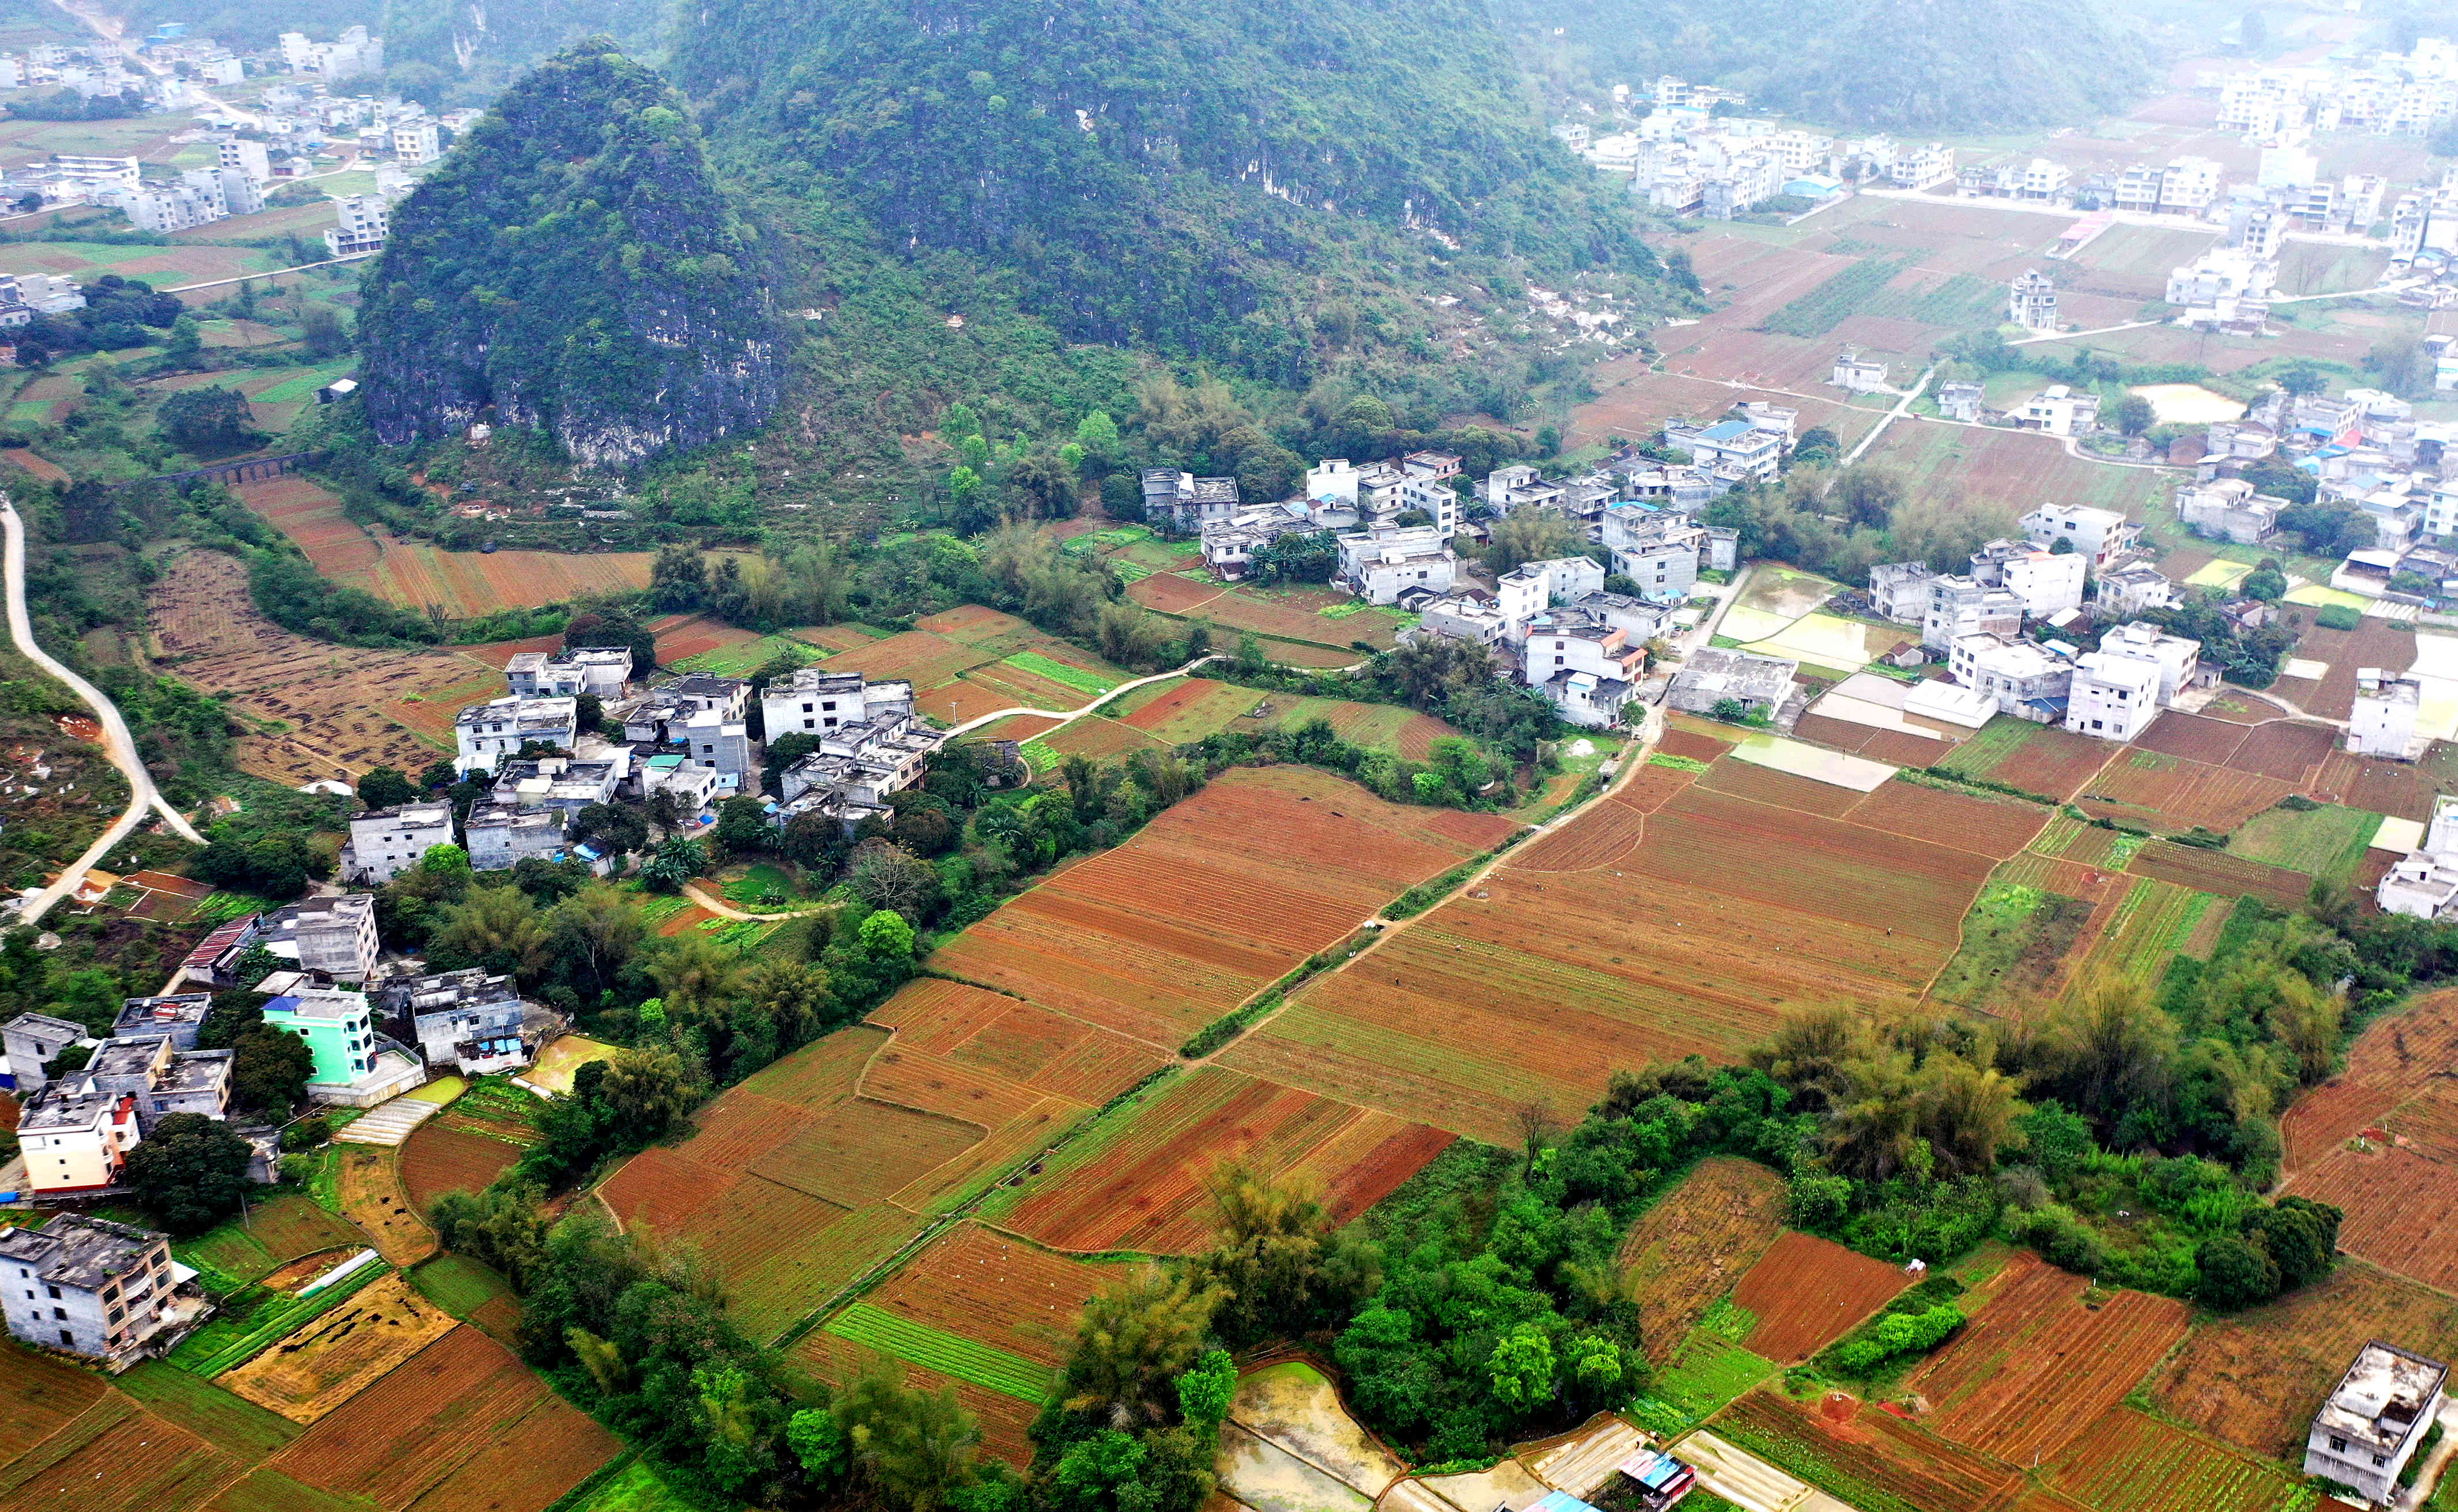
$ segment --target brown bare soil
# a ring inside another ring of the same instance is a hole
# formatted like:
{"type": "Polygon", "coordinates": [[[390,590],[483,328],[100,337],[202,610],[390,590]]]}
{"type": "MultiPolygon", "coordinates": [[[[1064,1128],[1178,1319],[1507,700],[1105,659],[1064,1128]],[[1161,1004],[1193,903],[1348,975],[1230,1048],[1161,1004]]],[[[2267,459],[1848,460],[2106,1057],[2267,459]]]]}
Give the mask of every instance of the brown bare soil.
{"type": "Polygon", "coordinates": [[[1641,1334],[1652,1358],[1660,1365],[1680,1344],[1699,1316],[1763,1255],[1781,1230],[1786,1202],[1786,1187],[1781,1175],[1755,1161],[1719,1156],[1706,1159],[1634,1224],[1618,1256],[1630,1267],[1631,1284],[1641,1314],[1641,1334]]]}
{"type": "Polygon", "coordinates": [[[301,1423],[313,1423],[457,1324],[451,1316],[415,1292],[397,1272],[372,1283],[246,1363],[219,1377],[219,1383],[238,1395],[301,1423]]]}
{"type": "Polygon", "coordinates": [[[1908,1276],[1892,1265],[1859,1254],[1830,1241],[1796,1232],[1783,1233],[1734,1288],[1734,1304],[1757,1315],[1758,1323],[1746,1343],[1752,1351],[1781,1363],[1797,1363],[1844,1336],[1908,1284],[1908,1276]]]}

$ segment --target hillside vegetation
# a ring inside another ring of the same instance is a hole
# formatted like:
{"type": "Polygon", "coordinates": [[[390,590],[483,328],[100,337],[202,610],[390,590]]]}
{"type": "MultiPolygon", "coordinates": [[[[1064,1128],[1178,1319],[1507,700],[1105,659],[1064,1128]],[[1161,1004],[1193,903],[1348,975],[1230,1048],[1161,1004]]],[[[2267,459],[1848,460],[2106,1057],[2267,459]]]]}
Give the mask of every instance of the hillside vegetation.
{"type": "Polygon", "coordinates": [[[388,445],[436,439],[464,427],[491,404],[502,420],[549,430],[576,459],[624,465],[669,446],[689,446],[757,426],[775,404],[777,356],[769,297],[752,235],[719,193],[682,102],[654,72],[616,53],[599,37],[547,61],[512,88],[394,215],[387,250],[366,280],[361,321],[369,420],[388,445]]]}
{"type": "Polygon", "coordinates": [[[1830,127],[1965,134],[2078,124],[2127,108],[2152,80],[2147,50],[2129,25],[2089,0],[1808,0],[1796,4],[1761,0],[1492,0],[1496,21],[1557,84],[1626,85],[1643,93],[1662,72],[1746,91],[1755,109],[1778,111],[1830,127]]]}
{"type": "Polygon", "coordinates": [[[1506,45],[1469,0],[1407,5],[1344,0],[1302,6],[1146,0],[1055,10],[1005,0],[922,12],[871,0],[814,8],[774,0],[715,0],[687,13],[673,61],[677,82],[708,106],[711,135],[731,162],[777,165],[781,183],[816,181],[902,249],[970,252],[1018,276],[1022,300],[1073,341],[1145,345],[1301,387],[1358,344],[1423,340],[1427,321],[1375,309],[1376,290],[1468,278],[1514,292],[1520,280],[1567,280],[1583,270],[1655,275],[1627,202],[1547,138],[1506,45]]]}

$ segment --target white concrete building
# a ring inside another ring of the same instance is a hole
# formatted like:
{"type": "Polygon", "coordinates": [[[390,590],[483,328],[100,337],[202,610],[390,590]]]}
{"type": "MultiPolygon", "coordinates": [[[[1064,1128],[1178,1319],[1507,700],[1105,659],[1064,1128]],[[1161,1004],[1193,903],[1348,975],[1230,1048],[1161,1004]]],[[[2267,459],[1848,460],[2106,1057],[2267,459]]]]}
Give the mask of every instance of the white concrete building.
{"type": "Polygon", "coordinates": [[[74,1212],[59,1212],[41,1225],[0,1229],[0,1305],[11,1335],[32,1346],[83,1357],[116,1374],[147,1356],[164,1353],[212,1310],[192,1293],[177,1292],[196,1273],[174,1263],[163,1233],[74,1212]]]}
{"type": "Polygon", "coordinates": [[[2404,760],[2417,756],[2415,733],[2422,690],[2421,680],[2397,672],[2376,668],[2360,668],[2344,749],[2357,755],[2404,760]]]}
{"type": "Polygon", "coordinates": [[[1948,668],[1960,684],[1993,700],[1999,713],[2011,714],[2036,723],[2050,723],[2062,716],[2062,710],[2054,707],[2066,698],[2073,675],[2073,664],[2066,656],[2030,640],[2010,640],[1996,634],[1969,634],[1956,638],[1949,652],[1948,668]]]}
{"type": "Polygon", "coordinates": [[[365,811],[349,819],[349,837],[338,857],[344,882],[375,886],[389,881],[417,864],[430,847],[453,843],[453,815],[451,802],[440,799],[365,811]]]}
{"type": "Polygon", "coordinates": [[[2194,681],[2199,670],[2200,641],[2169,633],[2145,621],[2135,621],[2116,627],[2102,636],[2099,652],[2151,663],[2158,669],[2158,703],[2163,706],[2172,705],[2180,690],[2194,681]]]}
{"type": "Polygon", "coordinates": [[[2027,400],[2011,413],[2015,426],[2061,437],[2087,435],[2096,428],[2099,401],[2097,394],[2076,392],[2063,384],[2052,384],[2027,400]]]}
{"type": "Polygon", "coordinates": [[[2070,687],[2065,729],[2119,743],[2133,740],[2158,715],[2160,669],[2155,662],[2093,652],[2076,658],[2070,687]]]}
{"type": "Polygon", "coordinates": [[[1498,578],[1494,602],[1504,621],[1521,625],[1559,602],[1569,602],[1593,592],[1602,592],[1605,575],[1603,567],[1586,556],[1528,562],[1498,578]]]}
{"type": "Polygon", "coordinates": [[[1523,677],[1528,686],[1544,694],[1566,721],[1591,729],[1616,725],[1646,666],[1644,646],[1601,615],[1583,609],[1567,608],[1543,611],[1529,623],[1523,649],[1523,677]]]}
{"type": "Polygon", "coordinates": [[[593,695],[604,702],[621,698],[633,669],[634,653],[629,647],[571,648],[555,652],[521,652],[511,657],[505,670],[509,694],[521,697],[593,695]]]}
{"type": "Polygon", "coordinates": [[[381,251],[388,234],[389,201],[380,193],[336,197],[337,226],[323,234],[329,256],[336,259],[381,251]]]}
{"type": "Polygon", "coordinates": [[[859,673],[833,673],[810,666],[766,685],[760,698],[766,740],[772,742],[789,734],[823,734],[842,726],[913,714],[914,694],[910,680],[870,680],[859,673]]]}
{"type": "Polygon", "coordinates": [[[2089,507],[2048,504],[2026,514],[2019,522],[2027,537],[2040,547],[2052,549],[2058,539],[2066,540],[2097,570],[2139,549],[2140,528],[2127,521],[2121,513],[2089,507]]]}
{"type": "Polygon", "coordinates": [[[2001,566],[2004,587],[2022,600],[2025,614],[2033,618],[2042,618],[2082,606],[2088,567],[2081,554],[2034,550],[2006,560],[2001,566]]]}
{"type": "Polygon", "coordinates": [[[2447,1365],[2375,1338],[2364,1345],[2310,1426],[2303,1473],[2351,1486],[2369,1502],[2388,1506],[2399,1497],[2398,1476],[2417,1450],[2439,1413],[2448,1371],[2447,1365]]]}
{"type": "Polygon", "coordinates": [[[491,772],[499,762],[517,756],[525,743],[539,742],[571,752],[576,738],[577,705],[575,697],[505,697],[464,708],[455,722],[456,767],[465,777],[474,772],[491,772]]]}
{"type": "Polygon", "coordinates": [[[1604,532],[1615,572],[1635,582],[1640,596],[1656,602],[1673,603],[1687,598],[1698,579],[1701,556],[1710,544],[1704,530],[1680,515],[1659,511],[1614,509],[1607,512],[1604,532]]]}
{"type": "Polygon", "coordinates": [[[434,161],[441,155],[439,126],[432,120],[414,120],[395,124],[390,131],[391,143],[395,160],[402,165],[413,167],[434,161]]]}
{"type": "Polygon", "coordinates": [[[1334,585],[1374,605],[1396,605],[1402,594],[1421,590],[1433,596],[1452,590],[1457,558],[1444,534],[1434,527],[1382,527],[1338,537],[1340,564],[1334,585]]]}
{"type": "Polygon", "coordinates": [[[2050,277],[2035,270],[2028,270],[2011,280],[2009,300],[2009,321],[2031,330],[2044,332],[2056,330],[2059,321],[2054,282],[2050,277]]]}

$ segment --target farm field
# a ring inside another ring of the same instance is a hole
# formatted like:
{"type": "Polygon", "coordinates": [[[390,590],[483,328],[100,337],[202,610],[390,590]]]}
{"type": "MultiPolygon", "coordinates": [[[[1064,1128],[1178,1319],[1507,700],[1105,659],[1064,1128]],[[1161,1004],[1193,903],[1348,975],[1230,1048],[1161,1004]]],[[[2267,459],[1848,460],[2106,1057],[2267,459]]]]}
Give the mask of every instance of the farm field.
{"type": "Polygon", "coordinates": [[[1960,1444],[2011,1464],[2028,1465],[2052,1459],[2085,1427],[2122,1398],[2186,1332],[2187,1308],[2173,1299],[2122,1290],[2105,1302],[2086,1306],[2087,1279],[2051,1267],[2029,1252],[2021,1252],[1990,1280],[1971,1322],[1942,1351],[1906,1380],[1906,1388],[1923,1395],[1930,1404],[1929,1428],[1960,1444]]]}
{"type": "Polygon", "coordinates": [[[501,690],[501,678],[474,659],[447,652],[406,652],[354,649],[307,640],[266,620],[250,602],[243,569],[222,553],[190,549],[177,557],[148,592],[148,631],[169,671],[204,692],[221,694],[250,733],[236,739],[241,768],[287,785],[338,777],[349,781],[377,764],[415,773],[449,751],[449,742],[430,739],[408,722],[430,723],[439,715],[446,730],[463,699],[483,687],[501,690]]]}
{"type": "Polygon", "coordinates": [[[1901,1291],[1909,1281],[1899,1268],[1857,1253],[1832,1242],[1795,1231],[1782,1233],[1734,1286],[1733,1305],[1755,1315],[1758,1323],[1743,1342],[1756,1353],[1784,1365],[1803,1360],[1845,1334],[1901,1291]]]}
{"type": "Polygon", "coordinates": [[[412,1265],[436,1252],[435,1237],[402,1188],[397,1164],[398,1151],[390,1148],[336,1144],[328,1158],[338,1162],[337,1187],[343,1210],[387,1263],[403,1267],[412,1265]]]}
{"type": "Polygon", "coordinates": [[[2048,1464],[2046,1481],[2054,1490],[2106,1512],[2288,1512],[2305,1493],[2300,1478],[2279,1466],[2253,1460],[2129,1407],[2117,1406],[2081,1428],[2063,1456],[2048,1464]]]}
{"type": "Polygon", "coordinates": [[[969,929],[933,956],[934,970],[1018,995],[1073,1018],[1160,1046],[1174,1046],[1350,930],[1399,893],[1499,842],[1513,827],[1500,817],[1395,807],[1338,778],[1299,768],[1235,769],[1159,817],[1117,848],[1071,867],[969,929]]]}
{"type": "Polygon", "coordinates": [[[1781,1232],[1786,1202],[1785,1183],[1772,1170],[1754,1161],[1719,1156],[1706,1159],[1634,1224],[1617,1256],[1630,1270],[1631,1294],[1640,1309],[1641,1335],[1651,1357],[1660,1364],[1678,1346],[1701,1315],[1756,1263],[1781,1232]]]}
{"type": "MultiPolygon", "coordinates": [[[[1622,789],[1354,964],[1311,983],[1287,1008],[1225,1054],[1222,1064],[1488,1141],[1508,1143],[1510,1110],[1531,1101],[1573,1119],[1601,1092],[1605,1068],[1697,1053],[1727,1061],[1793,1007],[1842,998],[1910,1005],[1957,946],[1964,914],[1995,864],[1991,856],[1915,837],[1952,830],[1965,843],[2010,852],[2047,814],[2034,804],[1999,805],[1887,782],[1863,798],[1843,788],[1819,800],[1841,815],[1805,812],[1707,788],[1678,769],[1647,765],[1622,789]]],[[[1714,756],[1708,775],[1767,794],[1806,792],[1785,774],[1723,777],[1723,744],[1677,727],[1665,752],[1714,756]]]]}
{"type": "Polygon", "coordinates": [[[1999,716],[1935,764],[1957,775],[1999,783],[2063,801],[2071,799],[2113,756],[2110,743],[2050,727],[1999,716]]]}
{"type": "Polygon", "coordinates": [[[397,1272],[361,1289],[341,1305],[322,1315],[250,1361],[217,1377],[219,1384],[241,1397],[301,1423],[312,1423],[457,1324],[451,1315],[415,1292],[397,1272]]]}
{"type": "Polygon", "coordinates": [[[2169,475],[2151,468],[2130,468],[2084,461],[2068,455],[2057,439],[2029,432],[1979,427],[1908,418],[1890,426],[1864,459],[1903,474],[1907,498],[1989,499],[2017,517],[2044,503],[2082,505],[2118,511],[2138,522],[2167,496],[2169,475]]]}
{"type": "Polygon", "coordinates": [[[1141,688],[1122,697],[1107,717],[1173,745],[1193,741],[1221,731],[1255,733],[1273,728],[1290,729],[1313,719],[1326,720],[1343,739],[1368,749],[1385,751],[1414,761],[1427,758],[1433,739],[1460,733],[1441,720],[1396,706],[1274,694],[1206,678],[1189,677],[1141,688]]]}
{"type": "Polygon", "coordinates": [[[1761,1389],[1745,1396],[1713,1422],[1717,1433],[1863,1512],[1987,1512],[2010,1500],[2021,1478],[2013,1468],[1961,1449],[1913,1424],[1869,1406],[1851,1411],[1848,1398],[1833,1404],[1837,1417],[1761,1389]]]}
{"type": "Polygon", "coordinates": [[[254,1206],[245,1222],[227,1222],[195,1238],[175,1245],[183,1262],[203,1267],[239,1281],[255,1281],[303,1256],[361,1247],[365,1236],[302,1193],[292,1192],[254,1206]]]}

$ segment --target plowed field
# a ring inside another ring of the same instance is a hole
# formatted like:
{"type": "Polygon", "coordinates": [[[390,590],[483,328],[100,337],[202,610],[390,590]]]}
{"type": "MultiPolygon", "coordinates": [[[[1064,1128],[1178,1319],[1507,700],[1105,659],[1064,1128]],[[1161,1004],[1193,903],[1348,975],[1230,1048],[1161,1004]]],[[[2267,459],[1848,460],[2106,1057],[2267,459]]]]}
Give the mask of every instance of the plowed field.
{"type": "Polygon", "coordinates": [[[2137,853],[2128,867],[2133,873],[2226,898],[2251,894],[2280,908],[2294,908],[2302,903],[2310,888],[2310,879],[2302,873],[2249,860],[2223,852],[2154,840],[2137,853]]]}
{"type": "Polygon", "coordinates": [[[2024,1251],[1991,1280],[1989,1297],[1961,1335],[1905,1383],[1927,1398],[1934,1414],[1927,1425],[1961,1444],[2011,1464],[2026,1465],[2052,1460],[2083,1428],[2124,1397],[2185,1332],[2188,1309],[2172,1299],[2126,1291],[2094,1307],[2084,1306],[2085,1279],[2052,1268],[2024,1251]]]}
{"type": "Polygon", "coordinates": [[[1710,1157],[1633,1224],[1619,1256],[1631,1268],[1632,1292],[1640,1309],[1641,1335],[1652,1359],[1661,1365],[1679,1345],[1698,1317],[1758,1261],[1780,1233],[1787,1202],[1783,1178],[1758,1162],[1731,1157],[1710,1157]]]}
{"type": "Polygon", "coordinates": [[[1124,1266],[1090,1264],[1052,1253],[968,1222],[948,1233],[865,1299],[880,1308],[1046,1365],[1062,1366],[1073,1345],[1077,1315],[1094,1291],[1123,1276],[1124,1266]]]}
{"type": "Polygon", "coordinates": [[[2244,1456],[2121,1405],[2083,1427],[2062,1458],[2049,1465],[2048,1481],[2053,1488],[2106,1512],[2279,1512],[2294,1503],[2302,1487],[2299,1481],[2281,1468],[2244,1456]]]}
{"type": "Polygon", "coordinates": [[[2228,833],[2293,790],[2290,784],[2275,778],[2142,750],[2121,751],[2085,787],[2078,803],[2089,814],[2145,828],[2180,833],[2198,826],[2218,833],[2228,833]]]}
{"type": "Polygon", "coordinates": [[[1897,1267],[1854,1253],[1830,1241],[1796,1232],[1786,1232],[1740,1279],[1734,1290],[1734,1304],[1757,1315],[1758,1324],[1745,1343],[1753,1352],[1782,1364],[1802,1361],[1850,1331],[1909,1283],[1897,1267]]]}
{"type": "Polygon", "coordinates": [[[2012,1468],[1960,1449],[1912,1424],[1871,1407],[1849,1413],[1849,1399],[1814,1408],[1761,1390],[1746,1395],[1714,1423],[1715,1430],[1864,1512],[1986,1512],[2009,1500],[2020,1478],[2012,1468]]]}

